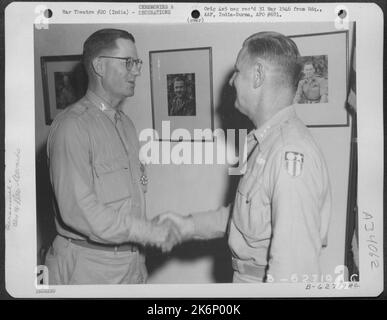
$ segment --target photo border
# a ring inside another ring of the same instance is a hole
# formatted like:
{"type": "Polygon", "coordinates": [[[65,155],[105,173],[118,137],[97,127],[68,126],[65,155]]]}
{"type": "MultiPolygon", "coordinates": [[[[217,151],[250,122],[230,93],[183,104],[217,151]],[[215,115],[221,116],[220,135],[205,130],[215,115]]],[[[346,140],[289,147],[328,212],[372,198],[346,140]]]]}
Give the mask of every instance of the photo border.
{"type": "MultiPolygon", "coordinates": [[[[343,30],[339,31],[336,31],[316,33],[307,34],[303,34],[289,35],[288,37],[292,39],[295,38],[321,36],[344,33],[345,35],[345,49],[346,53],[345,60],[346,65],[345,66],[346,73],[345,74],[345,84],[346,94],[345,98],[343,102],[343,106],[346,111],[346,122],[342,124],[306,124],[307,127],[312,128],[316,128],[339,127],[347,127],[350,125],[349,116],[349,112],[346,105],[346,100],[348,95],[349,73],[349,35],[349,30],[343,30]]],[[[330,58],[328,55],[328,63],[330,58]]],[[[329,74],[329,69],[328,72],[329,74]]],[[[329,97],[329,92],[328,95],[329,97]]]]}
{"type": "Polygon", "coordinates": [[[43,89],[44,106],[45,110],[45,121],[47,125],[50,125],[54,119],[51,111],[57,109],[55,105],[53,108],[50,104],[50,96],[54,93],[50,93],[48,81],[48,75],[47,64],[51,62],[64,62],[68,61],[69,62],[74,61],[78,63],[82,61],[82,55],[62,55],[60,56],[43,56],[40,58],[41,66],[42,83],[43,89]]]}
{"type": "MultiPolygon", "coordinates": [[[[210,89],[209,87],[210,95],[210,110],[211,118],[210,122],[211,128],[210,126],[211,131],[214,131],[214,109],[213,86],[213,72],[212,51],[212,47],[209,46],[205,47],[181,48],[176,49],[156,50],[149,51],[149,60],[150,80],[151,94],[152,116],[152,128],[157,131],[156,126],[155,98],[154,96],[155,90],[155,86],[153,82],[154,76],[154,67],[152,64],[152,55],[173,52],[193,51],[208,50],[209,66],[209,81],[210,89]]],[[[184,142],[207,141],[214,141],[214,137],[210,140],[197,140],[193,139],[187,140],[182,139],[176,140],[170,138],[164,140],[162,136],[154,141],[158,141],[184,142]]],[[[198,94],[195,94],[197,104],[197,98],[198,94]]]]}

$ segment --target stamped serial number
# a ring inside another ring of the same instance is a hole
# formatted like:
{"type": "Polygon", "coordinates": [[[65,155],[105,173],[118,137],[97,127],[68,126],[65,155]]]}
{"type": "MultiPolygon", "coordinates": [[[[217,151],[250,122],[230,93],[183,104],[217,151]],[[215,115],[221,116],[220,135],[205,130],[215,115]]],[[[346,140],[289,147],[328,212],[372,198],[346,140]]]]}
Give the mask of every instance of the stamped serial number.
{"type": "Polygon", "coordinates": [[[317,283],[326,282],[330,283],[334,281],[335,279],[332,275],[328,274],[327,275],[315,274],[309,275],[311,274],[298,274],[294,273],[288,278],[282,278],[276,279],[272,276],[271,275],[267,275],[267,280],[265,280],[269,283],[275,282],[286,283],[317,283]]]}
{"type": "Polygon", "coordinates": [[[344,285],[348,289],[354,288],[358,287],[359,276],[356,274],[349,275],[347,266],[342,265],[337,265],[334,271],[335,273],[334,275],[328,274],[301,274],[295,273],[291,274],[289,278],[275,278],[268,273],[266,282],[271,283],[275,282],[278,283],[303,283],[308,285],[307,288],[317,288],[322,289],[323,287],[335,289],[342,289],[344,285]]]}
{"type": "Polygon", "coordinates": [[[306,284],[305,289],[308,290],[316,289],[319,290],[341,290],[352,289],[356,289],[360,287],[360,284],[357,282],[343,282],[341,283],[310,283],[306,284]]]}

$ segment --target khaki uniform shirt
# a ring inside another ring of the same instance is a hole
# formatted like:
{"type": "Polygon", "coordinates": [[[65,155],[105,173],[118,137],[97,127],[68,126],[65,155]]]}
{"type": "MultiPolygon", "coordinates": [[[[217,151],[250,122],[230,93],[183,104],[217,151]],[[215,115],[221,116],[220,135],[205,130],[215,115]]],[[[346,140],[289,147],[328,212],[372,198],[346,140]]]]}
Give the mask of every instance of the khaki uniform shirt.
{"type": "Polygon", "coordinates": [[[193,99],[187,98],[182,98],[174,97],[172,101],[170,110],[169,111],[169,116],[193,116],[196,114],[195,109],[195,107],[193,99]]]}
{"type": "Polygon", "coordinates": [[[282,110],[260,128],[249,134],[251,152],[247,162],[247,170],[254,165],[254,174],[242,176],[238,188],[233,207],[222,208],[216,211],[193,214],[196,232],[200,238],[210,238],[222,235],[226,229],[231,209],[232,213],[229,223],[229,245],[232,253],[234,270],[246,275],[255,281],[262,281],[266,275],[268,281],[300,281],[320,273],[319,259],[322,247],[327,245],[327,236],[331,210],[331,198],[328,171],[322,154],[316,145],[309,131],[296,115],[294,107],[290,106],[282,110]],[[249,183],[248,178],[253,178],[253,184],[249,183]]]}
{"type": "Polygon", "coordinates": [[[93,241],[102,243],[119,244],[127,242],[140,242],[142,226],[145,221],[145,187],[141,182],[144,174],[144,169],[139,160],[139,145],[136,130],[131,120],[121,111],[117,112],[111,108],[100,98],[89,90],[85,97],[69,107],[56,117],[51,127],[47,144],[49,162],[50,176],[56,199],[56,225],[58,233],[63,236],[78,239],[88,238],[93,241]]]}

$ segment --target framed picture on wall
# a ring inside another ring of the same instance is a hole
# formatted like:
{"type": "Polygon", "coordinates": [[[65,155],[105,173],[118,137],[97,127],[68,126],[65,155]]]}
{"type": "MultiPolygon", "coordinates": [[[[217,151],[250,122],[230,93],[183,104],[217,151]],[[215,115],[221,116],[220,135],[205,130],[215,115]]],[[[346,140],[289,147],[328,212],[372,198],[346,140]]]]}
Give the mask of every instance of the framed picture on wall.
{"type": "Polygon", "coordinates": [[[149,55],[152,105],[153,123],[153,127],[158,133],[158,140],[183,141],[194,141],[194,129],[209,129],[213,130],[214,125],[212,71],[212,51],[211,47],[202,47],[200,48],[176,49],[172,50],[150,51],[149,55]],[[165,130],[169,125],[169,132],[179,132],[179,134],[166,137],[162,133],[163,125],[165,130]],[[177,129],[182,129],[184,130],[174,131],[177,129]]]}
{"type": "Polygon", "coordinates": [[[87,76],[85,71],[81,62],[82,55],[67,55],[63,56],[41,56],[41,66],[43,90],[46,125],[50,125],[53,120],[58,113],[69,105],[80,99],[85,93],[87,89],[87,76]]]}
{"type": "Polygon", "coordinates": [[[333,32],[290,36],[298,46],[301,56],[300,61],[302,70],[300,78],[297,85],[297,90],[293,101],[296,106],[297,112],[307,126],[312,127],[339,126],[349,126],[349,119],[346,104],[348,80],[348,31],[333,32]]]}

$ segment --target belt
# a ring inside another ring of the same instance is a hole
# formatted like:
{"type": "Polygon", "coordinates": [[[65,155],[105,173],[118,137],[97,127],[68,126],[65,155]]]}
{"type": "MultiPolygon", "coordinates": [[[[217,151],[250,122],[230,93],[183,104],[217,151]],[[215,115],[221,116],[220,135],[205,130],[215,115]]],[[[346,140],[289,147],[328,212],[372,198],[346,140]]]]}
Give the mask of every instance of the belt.
{"type": "Polygon", "coordinates": [[[232,259],[232,265],[233,269],[241,274],[243,274],[251,276],[262,279],[265,277],[266,271],[266,265],[253,265],[249,263],[241,262],[243,261],[233,258],[232,259]]]}
{"type": "Polygon", "coordinates": [[[92,249],[105,251],[120,252],[126,251],[137,252],[139,251],[139,247],[136,245],[130,243],[118,244],[103,244],[94,242],[89,240],[75,239],[67,237],[60,235],[64,238],[70,242],[76,245],[87,248],[92,249]]]}

